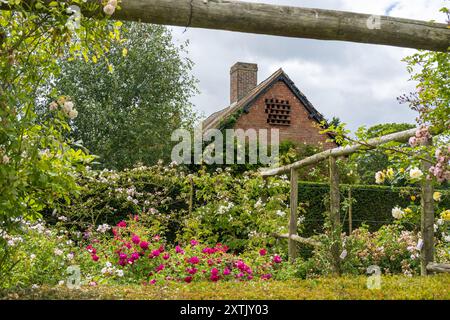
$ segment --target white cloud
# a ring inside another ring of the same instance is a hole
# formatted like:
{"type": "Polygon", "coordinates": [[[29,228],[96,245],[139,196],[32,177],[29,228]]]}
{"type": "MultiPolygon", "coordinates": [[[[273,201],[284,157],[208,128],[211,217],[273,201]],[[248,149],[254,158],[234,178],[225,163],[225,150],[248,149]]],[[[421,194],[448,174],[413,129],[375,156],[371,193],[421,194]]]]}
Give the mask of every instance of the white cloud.
{"type": "MultiPolygon", "coordinates": [[[[415,51],[408,49],[333,41],[325,41],[279,37],[190,28],[183,34],[184,28],[173,27],[174,35],[179,41],[190,40],[189,55],[195,64],[193,72],[200,82],[199,86],[201,94],[192,99],[198,110],[203,112],[206,116],[226,106],[229,101],[229,67],[237,61],[242,61],[258,63],[259,69],[258,77],[260,82],[281,66],[299,88],[325,117],[339,116],[352,130],[362,125],[370,125],[386,122],[414,122],[415,114],[407,106],[398,104],[396,97],[414,89],[414,83],[409,82],[405,66],[401,59],[415,51]]],[[[444,1],[414,0],[379,0],[375,1],[363,0],[319,0],[315,1],[297,0],[250,0],[250,2],[258,2],[359,12],[371,14],[385,14],[412,19],[445,21],[445,16],[437,11],[444,6],[444,1]]]]}

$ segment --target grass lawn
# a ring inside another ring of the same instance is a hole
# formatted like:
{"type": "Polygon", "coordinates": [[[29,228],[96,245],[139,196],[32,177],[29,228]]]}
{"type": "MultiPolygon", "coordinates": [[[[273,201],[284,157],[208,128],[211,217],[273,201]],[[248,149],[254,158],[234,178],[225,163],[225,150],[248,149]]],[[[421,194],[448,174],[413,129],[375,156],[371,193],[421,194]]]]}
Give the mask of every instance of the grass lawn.
{"type": "Polygon", "coordinates": [[[222,299],[240,300],[245,299],[376,299],[441,299],[450,300],[450,275],[434,275],[436,276],[422,277],[382,276],[381,290],[370,290],[366,288],[367,277],[322,278],[316,279],[285,281],[261,281],[238,283],[229,282],[213,283],[209,282],[185,284],[179,283],[171,283],[167,285],[150,285],[146,286],[134,285],[113,286],[105,285],[100,285],[96,287],[83,287],[79,289],[71,290],[65,287],[42,287],[38,289],[28,289],[0,291],[0,299],[125,299],[129,300],[136,299],[154,299],[158,300],[173,299],[193,299],[197,300],[222,299]]]}

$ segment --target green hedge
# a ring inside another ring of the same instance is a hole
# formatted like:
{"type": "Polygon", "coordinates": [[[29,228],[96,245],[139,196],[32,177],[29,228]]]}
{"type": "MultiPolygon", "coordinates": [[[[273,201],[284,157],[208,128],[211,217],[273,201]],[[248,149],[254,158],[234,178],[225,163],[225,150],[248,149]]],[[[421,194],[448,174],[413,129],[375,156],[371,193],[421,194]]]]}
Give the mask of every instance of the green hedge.
{"type": "MultiPolygon", "coordinates": [[[[343,223],[344,231],[348,232],[348,207],[345,203],[348,198],[348,191],[351,186],[352,202],[352,223],[353,229],[357,228],[363,224],[367,224],[372,232],[385,224],[389,224],[394,220],[391,213],[393,207],[399,206],[403,208],[413,203],[420,206],[420,189],[411,187],[397,187],[366,185],[340,185],[341,201],[341,222],[343,223]],[[416,200],[412,202],[411,197],[416,195],[416,200]]],[[[308,236],[314,234],[321,233],[324,220],[324,215],[328,208],[329,190],[329,184],[325,183],[321,183],[299,182],[299,201],[305,210],[305,217],[303,234],[308,236]]],[[[450,208],[450,197],[446,196],[439,205],[444,208],[450,208]]],[[[450,194],[450,190],[438,190],[444,194],[450,194]]]]}

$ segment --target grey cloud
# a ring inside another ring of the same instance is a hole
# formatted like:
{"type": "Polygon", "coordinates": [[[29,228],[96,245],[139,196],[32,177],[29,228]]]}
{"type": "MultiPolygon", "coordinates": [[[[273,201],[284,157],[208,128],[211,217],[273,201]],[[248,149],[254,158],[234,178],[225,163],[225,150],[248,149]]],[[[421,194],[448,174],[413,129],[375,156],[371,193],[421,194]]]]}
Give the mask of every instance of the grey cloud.
{"type": "MultiPolygon", "coordinates": [[[[332,41],[323,41],[269,36],[190,28],[183,34],[184,28],[173,27],[174,37],[179,40],[190,39],[189,56],[195,63],[193,73],[200,80],[199,87],[201,93],[192,100],[198,110],[206,116],[228,105],[229,99],[229,67],[237,61],[256,62],[259,66],[259,81],[263,80],[279,67],[283,68],[297,85],[307,96],[320,112],[328,118],[339,116],[353,130],[362,125],[370,125],[386,122],[414,122],[415,114],[407,106],[397,104],[396,97],[414,89],[414,83],[408,82],[409,77],[401,58],[413,52],[407,49],[332,41]]],[[[382,13],[388,8],[396,3],[403,2],[391,8],[393,14],[399,15],[406,0],[398,1],[380,0],[378,6],[366,1],[367,7],[357,0],[319,1],[272,1],[264,0],[268,3],[347,10],[354,4],[357,12],[376,10],[382,13]]],[[[430,19],[429,14],[434,11],[425,0],[419,0],[416,5],[408,1],[407,15],[418,14],[423,10],[428,13],[416,19],[430,19]]]]}

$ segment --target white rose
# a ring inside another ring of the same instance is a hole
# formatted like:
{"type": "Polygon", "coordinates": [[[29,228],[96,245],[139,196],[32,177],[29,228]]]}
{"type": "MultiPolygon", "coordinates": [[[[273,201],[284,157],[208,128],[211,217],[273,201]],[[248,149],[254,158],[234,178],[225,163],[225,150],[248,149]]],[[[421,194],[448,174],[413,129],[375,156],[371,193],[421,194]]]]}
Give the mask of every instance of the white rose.
{"type": "Polygon", "coordinates": [[[104,13],[109,16],[111,16],[115,11],[115,7],[112,5],[108,3],[103,9],[104,13]]]}
{"type": "Polygon", "coordinates": [[[63,110],[66,114],[70,114],[68,113],[73,110],[74,105],[73,102],[69,101],[66,101],[63,106],[63,110]]]}
{"type": "Polygon", "coordinates": [[[6,155],[4,155],[2,159],[2,161],[4,164],[8,164],[10,162],[10,158],[6,155]]]}
{"type": "Polygon", "coordinates": [[[78,111],[75,109],[71,110],[70,110],[68,114],[68,117],[71,119],[75,119],[78,115],[78,111]]]}
{"type": "Polygon", "coordinates": [[[395,219],[399,219],[403,217],[404,213],[402,209],[398,207],[394,207],[392,210],[392,215],[395,219]]]}
{"type": "Polygon", "coordinates": [[[416,168],[412,168],[410,171],[410,177],[413,179],[419,179],[423,176],[423,172],[420,169],[416,168]]]}
{"type": "Polygon", "coordinates": [[[49,104],[49,109],[52,111],[56,110],[58,108],[58,104],[54,101],[49,104]]]}
{"type": "Polygon", "coordinates": [[[382,171],[378,171],[375,175],[375,179],[377,184],[380,184],[384,182],[385,180],[385,175],[382,171]]]}

